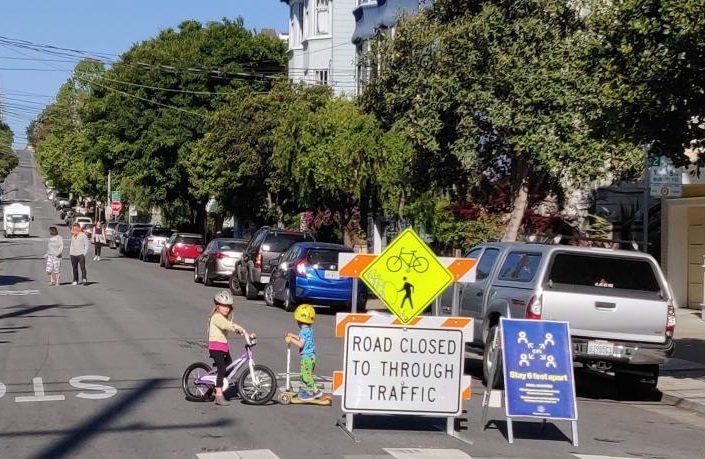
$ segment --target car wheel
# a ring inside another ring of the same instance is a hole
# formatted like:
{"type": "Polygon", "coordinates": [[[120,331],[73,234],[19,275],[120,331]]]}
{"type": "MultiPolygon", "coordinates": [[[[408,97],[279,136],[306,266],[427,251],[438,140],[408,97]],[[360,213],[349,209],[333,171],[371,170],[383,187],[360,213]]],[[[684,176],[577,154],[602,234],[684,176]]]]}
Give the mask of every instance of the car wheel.
{"type": "Polygon", "coordinates": [[[257,299],[258,293],[259,293],[255,286],[250,280],[249,276],[247,277],[245,288],[245,295],[248,300],[253,300],[257,299]]]}
{"type": "Polygon", "coordinates": [[[483,354],[483,359],[482,363],[483,375],[482,379],[485,386],[491,389],[503,389],[502,359],[500,346],[492,347],[495,337],[499,331],[499,325],[495,325],[490,328],[488,333],[483,354]]]}
{"type": "Polygon", "coordinates": [[[237,280],[237,276],[235,272],[231,275],[231,276],[229,280],[229,286],[230,290],[233,295],[242,295],[242,289],[241,285],[237,280]]]}
{"type": "Polygon", "coordinates": [[[291,295],[291,293],[289,288],[287,285],[286,289],[286,293],[285,300],[283,306],[285,311],[288,312],[293,312],[296,307],[296,304],[293,299],[291,295]]]}
{"type": "Polygon", "coordinates": [[[209,272],[207,266],[205,269],[203,280],[205,286],[212,286],[213,284],[213,282],[209,275],[209,272]]]}
{"type": "Polygon", "coordinates": [[[269,306],[274,306],[274,294],[273,285],[268,283],[265,287],[263,294],[264,298],[265,304],[269,306]]]}
{"type": "Polygon", "coordinates": [[[195,283],[199,283],[203,280],[198,276],[198,266],[196,265],[194,269],[194,281],[195,283]]]}

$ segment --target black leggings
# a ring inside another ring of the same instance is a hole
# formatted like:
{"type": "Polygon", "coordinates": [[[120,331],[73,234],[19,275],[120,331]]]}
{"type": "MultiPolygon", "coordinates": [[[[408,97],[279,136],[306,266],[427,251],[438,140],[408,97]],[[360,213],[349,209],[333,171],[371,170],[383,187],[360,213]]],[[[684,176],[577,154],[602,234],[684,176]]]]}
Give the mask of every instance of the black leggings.
{"type": "Polygon", "coordinates": [[[94,245],[94,252],[96,256],[101,256],[102,243],[100,242],[95,242],[94,245]]]}
{"type": "Polygon", "coordinates": [[[82,279],[86,279],[87,277],[86,269],[85,264],[85,256],[81,255],[75,256],[74,254],[70,256],[73,272],[73,278],[74,282],[79,282],[78,272],[79,264],[81,269],[82,279]]]}
{"type": "Polygon", "coordinates": [[[220,389],[223,385],[223,379],[226,373],[226,368],[232,363],[232,359],[230,353],[222,351],[214,350],[209,350],[209,355],[214,361],[215,365],[217,369],[217,374],[216,387],[220,389]]]}

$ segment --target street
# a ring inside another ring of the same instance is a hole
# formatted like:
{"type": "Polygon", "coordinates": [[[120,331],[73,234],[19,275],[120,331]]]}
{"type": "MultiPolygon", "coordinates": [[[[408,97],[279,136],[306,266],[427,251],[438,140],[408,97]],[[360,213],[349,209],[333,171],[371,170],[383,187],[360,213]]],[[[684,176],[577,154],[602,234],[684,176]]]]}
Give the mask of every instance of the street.
{"type": "MultiPolygon", "coordinates": [[[[367,416],[356,418],[356,443],[335,424],[341,416],[338,400],[330,407],[284,405],[248,406],[235,399],[229,408],[185,401],[181,386],[181,373],[192,361],[209,361],[205,349],[207,319],[217,287],[194,284],[191,269],[167,270],[105,250],[102,262],[87,262],[89,286],[70,286],[70,265],[64,257],[61,287],[49,286],[43,269],[48,226],[58,224],[58,216],[47,199],[30,151],[19,151],[20,165],[5,181],[6,200],[31,204],[35,217],[30,238],[0,240],[0,444],[0,456],[9,458],[112,457],[192,457],[209,452],[271,450],[256,456],[240,453],[222,457],[277,457],[286,458],[331,457],[365,458],[400,457],[432,457],[434,449],[452,450],[473,457],[584,457],[588,456],[686,458],[701,456],[705,417],[654,401],[616,402],[609,378],[578,373],[580,447],[570,445],[568,423],[548,424],[542,433],[538,422],[516,423],[514,445],[507,444],[503,411],[490,409],[490,418],[499,421],[483,432],[480,423],[482,390],[479,361],[469,358],[467,368],[474,375],[473,398],[466,408],[468,418],[461,420],[462,436],[471,444],[446,436],[444,419],[367,416]]],[[[258,335],[259,343],[254,349],[257,361],[283,373],[285,366],[284,333],[296,330],[290,313],[237,296],[235,320],[258,335]]],[[[319,356],[317,374],[329,376],[342,365],[342,343],[334,337],[334,316],[321,309],[315,326],[319,356]]],[[[242,341],[235,337],[231,341],[233,354],[238,354],[242,341]]],[[[60,225],[60,234],[67,239],[69,231],[60,225]]]]}

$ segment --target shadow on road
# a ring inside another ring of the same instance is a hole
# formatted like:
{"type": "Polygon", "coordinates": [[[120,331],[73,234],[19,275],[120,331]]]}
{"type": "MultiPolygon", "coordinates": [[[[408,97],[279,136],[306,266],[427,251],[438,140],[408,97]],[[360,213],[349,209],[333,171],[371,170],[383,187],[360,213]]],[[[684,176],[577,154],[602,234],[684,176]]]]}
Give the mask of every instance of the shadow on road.
{"type": "Polygon", "coordinates": [[[94,437],[101,434],[111,432],[140,431],[138,432],[193,429],[211,429],[215,427],[223,427],[231,425],[233,421],[225,420],[213,423],[199,423],[178,425],[153,425],[146,423],[132,423],[124,427],[111,428],[107,426],[118,420],[132,408],[141,404],[157,390],[161,389],[166,379],[153,378],[144,381],[132,391],[96,415],[91,417],[74,429],[58,431],[36,432],[3,432],[2,437],[33,436],[47,434],[58,434],[64,437],[53,443],[32,457],[36,459],[57,459],[75,456],[77,450],[94,437]]]}
{"type": "Polygon", "coordinates": [[[0,286],[9,286],[18,284],[26,282],[30,282],[34,280],[23,276],[5,275],[0,275],[0,286]]]}
{"type": "Polygon", "coordinates": [[[7,309],[18,309],[0,315],[0,320],[21,317],[58,317],[56,316],[36,316],[32,314],[50,310],[64,310],[81,309],[81,308],[94,305],[91,303],[89,304],[70,305],[54,304],[39,305],[30,307],[17,306],[13,306],[7,309]]]}

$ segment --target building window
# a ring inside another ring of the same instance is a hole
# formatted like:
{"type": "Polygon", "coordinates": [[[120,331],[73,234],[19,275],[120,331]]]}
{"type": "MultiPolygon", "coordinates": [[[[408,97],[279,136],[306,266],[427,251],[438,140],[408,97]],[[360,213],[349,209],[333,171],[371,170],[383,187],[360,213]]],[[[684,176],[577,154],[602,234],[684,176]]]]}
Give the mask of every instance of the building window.
{"type": "Polygon", "coordinates": [[[330,33],[330,0],[315,0],[315,33],[318,35],[326,35],[330,33]]]}
{"type": "Polygon", "coordinates": [[[321,85],[327,85],[328,83],[328,71],[327,69],[325,70],[316,70],[315,73],[315,83],[321,85]]]}
{"type": "Polygon", "coordinates": [[[302,2],[296,2],[291,4],[291,10],[290,35],[289,40],[290,44],[290,48],[296,48],[301,46],[303,35],[303,22],[304,6],[302,2]]]}

